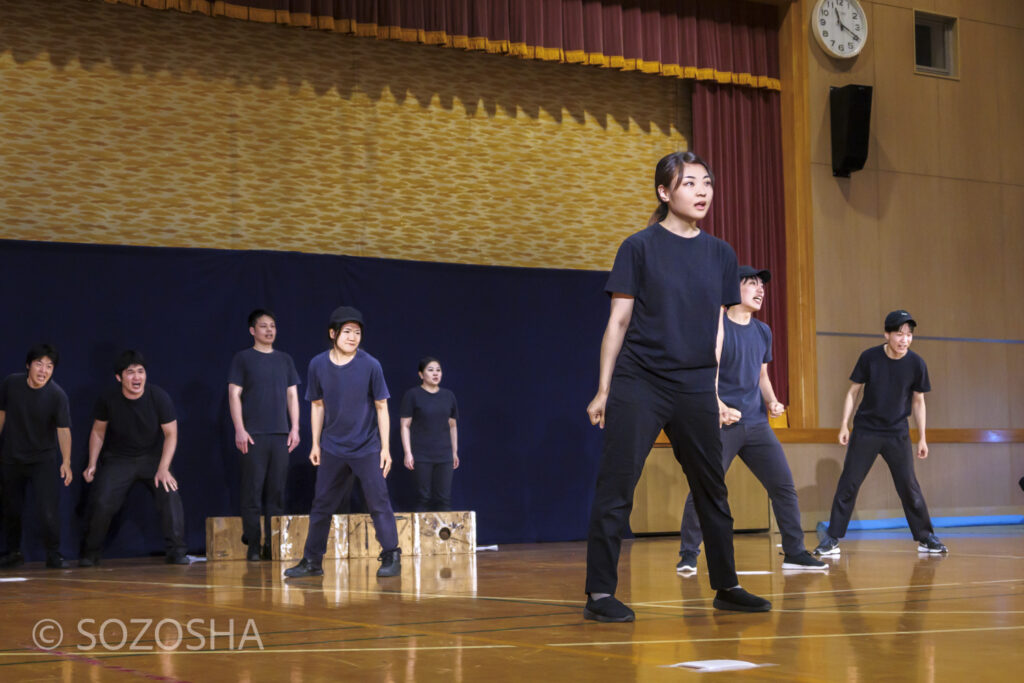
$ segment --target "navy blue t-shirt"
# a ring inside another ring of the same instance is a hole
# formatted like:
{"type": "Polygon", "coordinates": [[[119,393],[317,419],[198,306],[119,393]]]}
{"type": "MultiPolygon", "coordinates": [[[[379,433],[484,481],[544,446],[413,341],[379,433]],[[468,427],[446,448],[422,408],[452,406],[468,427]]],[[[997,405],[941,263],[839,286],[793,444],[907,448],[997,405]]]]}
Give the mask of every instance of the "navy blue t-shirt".
{"type": "Polygon", "coordinates": [[[864,384],[863,398],[854,418],[854,428],[873,432],[896,433],[905,432],[908,428],[906,420],[912,410],[912,397],[914,392],[927,393],[931,387],[925,362],[919,355],[909,350],[903,358],[897,359],[888,358],[883,345],[867,349],[860,356],[850,377],[851,382],[864,384]]]}
{"type": "Polygon", "coordinates": [[[449,419],[458,419],[458,411],[455,396],[451,391],[440,387],[436,393],[431,393],[419,386],[408,390],[403,397],[400,408],[400,418],[412,418],[410,425],[410,436],[413,455],[417,461],[428,462],[450,462],[453,458],[449,419]]]}
{"type": "Polygon", "coordinates": [[[682,238],[656,223],[627,238],[620,247],[605,288],[609,294],[619,293],[634,297],[633,311],[617,364],[628,363],[678,386],[679,391],[691,393],[713,391],[716,371],[715,344],[721,307],[740,303],[738,268],[735,252],[727,243],[702,231],[692,238],[682,238]]]}
{"type": "Polygon", "coordinates": [[[65,392],[52,379],[38,389],[28,386],[26,373],[16,373],[7,377],[0,386],[0,411],[5,411],[2,458],[3,462],[25,464],[42,462],[54,457],[59,448],[56,429],[61,428],[70,428],[69,402],[65,392]]]}
{"type": "Polygon", "coordinates": [[[102,452],[116,456],[127,457],[161,456],[164,439],[162,425],[176,421],[176,415],[172,401],[166,392],[158,386],[147,383],[142,396],[137,399],[130,399],[124,396],[120,385],[111,389],[98,399],[94,411],[94,419],[107,423],[102,452]]]}
{"type": "Polygon", "coordinates": [[[322,400],[324,405],[324,421],[320,443],[323,453],[338,457],[357,458],[380,453],[381,447],[375,402],[390,398],[380,363],[364,350],[357,349],[355,357],[347,364],[339,366],[332,362],[328,350],[316,356],[309,363],[306,399],[310,401],[322,400]]]}
{"type": "Polygon", "coordinates": [[[264,353],[251,347],[237,353],[233,359],[229,370],[228,383],[242,387],[241,401],[244,427],[249,434],[286,434],[291,430],[287,406],[287,388],[300,384],[300,379],[291,356],[286,353],[274,350],[264,353]]]}
{"type": "Polygon", "coordinates": [[[757,424],[767,422],[768,418],[760,388],[760,374],[762,365],[772,360],[771,352],[772,334],[770,329],[765,323],[752,318],[747,325],[736,324],[726,316],[723,321],[724,331],[723,347],[719,371],[719,397],[726,405],[738,409],[742,415],[739,424],[757,424]]]}

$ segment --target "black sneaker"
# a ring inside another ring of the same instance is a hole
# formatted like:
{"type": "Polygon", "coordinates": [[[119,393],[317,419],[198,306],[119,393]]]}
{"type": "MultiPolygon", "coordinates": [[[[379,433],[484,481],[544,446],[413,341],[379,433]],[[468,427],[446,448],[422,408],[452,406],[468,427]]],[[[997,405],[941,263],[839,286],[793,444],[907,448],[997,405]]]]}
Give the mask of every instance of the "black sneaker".
{"type": "Polygon", "coordinates": [[[261,548],[258,546],[248,546],[246,554],[246,560],[252,562],[259,562],[261,559],[261,548]]]}
{"type": "Polygon", "coordinates": [[[948,548],[938,539],[934,533],[931,533],[924,539],[919,542],[918,552],[923,553],[948,553],[948,548]]]}
{"type": "Polygon", "coordinates": [[[318,576],[323,576],[324,572],[319,564],[314,564],[304,557],[298,564],[293,567],[289,568],[284,571],[284,576],[288,578],[300,578],[318,576]]]}
{"type": "Polygon", "coordinates": [[[273,559],[272,554],[272,549],[270,544],[264,544],[261,550],[260,559],[265,561],[269,561],[273,559]]]}
{"type": "Polygon", "coordinates": [[[376,573],[376,577],[390,577],[400,575],[401,571],[401,560],[400,558],[401,552],[400,548],[396,548],[388,551],[384,551],[378,556],[378,560],[382,563],[376,573]]]}
{"type": "Polygon", "coordinates": [[[25,559],[23,555],[20,551],[12,551],[0,557],[0,568],[15,568],[25,564],[25,559]]]}
{"type": "Polygon", "coordinates": [[[839,540],[831,537],[825,537],[813,551],[814,555],[822,556],[827,555],[840,555],[839,540]]]}
{"type": "Polygon", "coordinates": [[[52,569],[65,569],[71,566],[59,552],[52,552],[47,554],[45,566],[52,569]]]}
{"type": "Polygon", "coordinates": [[[765,612],[771,610],[771,604],[768,600],[752,594],[738,586],[731,589],[717,591],[713,604],[716,609],[733,611],[754,612],[765,612]]]}
{"type": "Polygon", "coordinates": [[[608,596],[595,601],[589,597],[583,611],[583,618],[600,622],[635,622],[635,612],[613,596],[608,596]]]}
{"type": "Polygon", "coordinates": [[[167,564],[178,565],[187,565],[191,564],[185,552],[171,552],[166,555],[165,561],[167,564]]]}
{"type": "Polygon", "coordinates": [[[782,569],[787,570],[828,570],[830,565],[813,557],[807,550],[795,555],[785,555],[783,560],[782,569]]]}
{"type": "Polygon", "coordinates": [[[692,574],[697,572],[697,561],[698,553],[693,551],[682,551],[680,554],[680,560],[677,565],[676,568],[677,573],[684,574],[692,574]]]}
{"type": "Polygon", "coordinates": [[[83,553],[80,557],[78,563],[78,567],[92,567],[100,565],[100,557],[99,553],[83,553]]]}

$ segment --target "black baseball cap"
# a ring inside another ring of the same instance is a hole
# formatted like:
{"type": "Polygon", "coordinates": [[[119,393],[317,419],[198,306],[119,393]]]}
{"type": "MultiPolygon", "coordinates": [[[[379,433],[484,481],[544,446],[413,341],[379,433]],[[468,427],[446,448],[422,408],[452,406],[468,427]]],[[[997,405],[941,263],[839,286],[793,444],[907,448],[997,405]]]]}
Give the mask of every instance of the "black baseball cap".
{"type": "Polygon", "coordinates": [[[910,313],[905,310],[896,310],[889,313],[885,319],[884,326],[886,330],[898,330],[904,324],[909,323],[916,328],[917,323],[913,318],[910,313]]]}
{"type": "Polygon", "coordinates": [[[742,282],[743,279],[757,277],[765,284],[769,282],[771,275],[767,269],[758,270],[751,266],[746,265],[738,267],[738,272],[739,278],[742,282]]]}
{"type": "Polygon", "coordinates": [[[333,311],[330,317],[329,326],[340,325],[349,322],[354,322],[359,324],[360,328],[365,327],[364,321],[361,312],[354,307],[344,306],[340,306],[333,311]]]}

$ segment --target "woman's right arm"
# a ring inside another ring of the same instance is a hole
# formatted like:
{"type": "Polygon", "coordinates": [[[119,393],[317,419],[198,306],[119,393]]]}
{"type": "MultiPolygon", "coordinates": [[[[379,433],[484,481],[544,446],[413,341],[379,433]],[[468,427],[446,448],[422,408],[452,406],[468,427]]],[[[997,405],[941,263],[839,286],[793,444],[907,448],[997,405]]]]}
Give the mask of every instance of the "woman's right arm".
{"type": "Polygon", "coordinates": [[[634,303],[634,297],[613,292],[611,302],[609,319],[602,341],[600,354],[599,385],[596,396],[588,406],[587,411],[592,424],[604,429],[605,409],[615,363],[621,349],[631,317],[634,303]]]}
{"type": "Polygon", "coordinates": [[[414,470],[414,458],[411,446],[411,427],[412,417],[400,417],[400,432],[404,453],[404,464],[407,469],[414,470]]]}

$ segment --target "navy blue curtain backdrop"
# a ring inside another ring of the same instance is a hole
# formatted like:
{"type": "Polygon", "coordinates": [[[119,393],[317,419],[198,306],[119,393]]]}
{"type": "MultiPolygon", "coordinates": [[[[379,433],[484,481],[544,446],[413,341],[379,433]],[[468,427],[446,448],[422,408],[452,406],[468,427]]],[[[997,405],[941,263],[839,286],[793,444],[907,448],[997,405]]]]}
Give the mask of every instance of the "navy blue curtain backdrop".
{"type": "MultiPolygon", "coordinates": [[[[115,383],[111,364],[120,349],[135,348],[146,354],[148,381],[169,391],[178,412],[179,444],[172,468],[180,484],[186,510],[189,551],[204,549],[206,516],[238,515],[239,453],[235,450],[226,397],[226,372],[233,353],[252,344],[245,319],[251,308],[268,307],[278,315],[278,348],[293,355],[304,386],[308,360],[327,347],[326,328],[330,310],[343,303],[360,308],[367,322],[362,347],[381,361],[391,394],[393,472],[388,483],[396,510],[409,510],[414,500],[413,476],[403,467],[397,408],[403,392],[419,382],[415,369],[420,356],[433,355],[442,360],[445,386],[460,400],[459,450],[462,463],[453,483],[453,507],[478,511],[479,543],[562,541],[584,538],[601,444],[600,431],[590,425],[584,410],[596,387],[599,346],[609,308],[603,289],[606,274],[599,272],[471,266],[280,252],[156,248],[0,241],[0,375],[22,371],[26,350],[39,340],[56,344],[62,357],[53,378],[66,390],[71,402],[74,482],[62,495],[62,552],[77,558],[89,486],[82,481],[94,402],[101,390],[115,383]]],[[[111,529],[105,556],[114,557],[162,553],[163,541],[150,493],[136,485],[111,529]]],[[[287,505],[290,513],[308,513],[315,470],[308,462],[309,406],[302,400],[302,445],[291,455],[287,505]]],[[[32,560],[43,558],[31,493],[24,544],[32,560]]]]}

